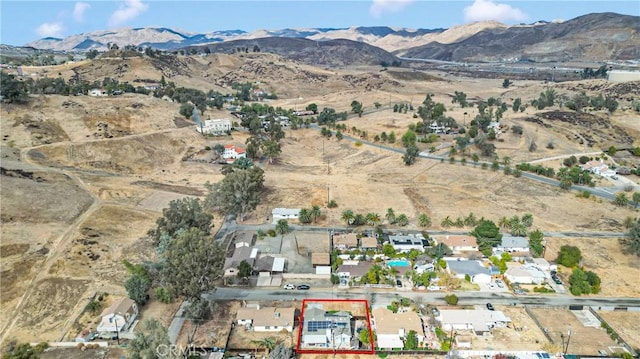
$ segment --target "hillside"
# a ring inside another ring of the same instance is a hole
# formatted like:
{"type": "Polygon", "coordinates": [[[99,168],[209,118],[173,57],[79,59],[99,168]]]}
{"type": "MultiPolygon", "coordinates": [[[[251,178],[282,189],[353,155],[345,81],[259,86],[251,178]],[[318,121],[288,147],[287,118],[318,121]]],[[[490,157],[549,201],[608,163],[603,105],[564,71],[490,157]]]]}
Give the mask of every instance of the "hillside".
{"type": "Polygon", "coordinates": [[[356,41],[342,39],[323,41],[316,41],[300,38],[269,37],[249,40],[236,40],[197,47],[189,47],[184,50],[196,49],[201,52],[207,49],[211,52],[233,53],[245,51],[250,52],[262,52],[273,53],[292,60],[307,64],[333,67],[351,65],[377,65],[384,61],[388,63],[398,60],[396,56],[380,48],[356,41]]]}
{"type": "Polygon", "coordinates": [[[494,61],[507,61],[562,62],[576,60],[604,61],[609,60],[630,60],[640,58],[640,17],[606,13],[582,16],[562,23],[544,23],[533,26],[519,26],[488,28],[456,43],[446,44],[435,42],[396,53],[406,57],[435,59],[449,61],[489,62],[494,61]]]}

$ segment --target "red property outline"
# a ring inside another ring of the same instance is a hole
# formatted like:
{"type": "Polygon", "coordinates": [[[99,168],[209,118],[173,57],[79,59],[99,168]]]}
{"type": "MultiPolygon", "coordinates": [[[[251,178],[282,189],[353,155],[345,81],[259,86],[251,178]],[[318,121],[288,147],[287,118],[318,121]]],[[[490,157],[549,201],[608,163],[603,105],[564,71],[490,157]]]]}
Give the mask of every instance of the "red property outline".
{"type": "Polygon", "coordinates": [[[365,299],[302,299],[302,306],[299,320],[298,335],[298,340],[296,346],[296,352],[300,354],[328,354],[332,353],[337,354],[368,354],[372,355],[375,354],[375,344],[373,338],[373,333],[369,309],[369,302],[365,299]],[[371,350],[343,350],[327,349],[323,350],[319,349],[301,349],[301,337],[304,325],[304,313],[307,303],[315,303],[313,302],[330,303],[338,302],[345,303],[359,303],[365,306],[366,317],[369,333],[371,350]]]}

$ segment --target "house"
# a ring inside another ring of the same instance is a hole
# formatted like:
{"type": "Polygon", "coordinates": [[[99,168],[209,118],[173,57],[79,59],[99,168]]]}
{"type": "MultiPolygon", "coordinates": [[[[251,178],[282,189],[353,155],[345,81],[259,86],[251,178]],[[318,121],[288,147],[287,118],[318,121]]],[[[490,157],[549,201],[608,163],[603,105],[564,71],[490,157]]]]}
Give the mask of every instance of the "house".
{"type": "Polygon", "coordinates": [[[312,266],[315,268],[319,266],[330,266],[330,254],[328,253],[321,253],[315,252],[311,254],[311,258],[312,266]]]}
{"type": "Polygon", "coordinates": [[[405,312],[394,313],[385,307],[379,307],[372,310],[373,320],[373,325],[377,338],[377,347],[384,349],[404,348],[404,341],[407,335],[411,331],[415,331],[418,343],[424,342],[425,338],[422,321],[416,312],[410,310],[405,312]]]}
{"type": "Polygon", "coordinates": [[[264,256],[260,256],[256,261],[254,265],[254,272],[267,272],[271,274],[283,273],[284,271],[286,259],[281,257],[276,257],[269,255],[264,256]]]}
{"type": "Polygon", "coordinates": [[[506,235],[503,235],[501,243],[492,249],[493,253],[498,254],[505,252],[513,253],[514,252],[529,252],[529,242],[527,238],[523,237],[518,237],[506,235]]]}
{"type": "Polygon", "coordinates": [[[454,330],[471,330],[477,335],[483,335],[490,334],[491,329],[498,327],[505,327],[512,321],[502,311],[492,311],[484,309],[480,310],[468,310],[440,310],[440,314],[436,319],[442,323],[442,329],[447,332],[454,330]]]}
{"type": "Polygon", "coordinates": [[[282,308],[270,307],[260,308],[258,305],[257,308],[244,308],[238,309],[236,316],[237,325],[243,325],[257,332],[279,332],[283,330],[286,330],[291,333],[292,332],[295,318],[295,308],[282,308]]]}
{"type": "Polygon", "coordinates": [[[298,219],[299,215],[300,209],[280,208],[274,208],[272,211],[272,217],[274,221],[276,221],[280,219],[298,219]]]}
{"type": "Polygon", "coordinates": [[[228,119],[210,119],[200,122],[196,127],[196,131],[197,131],[203,134],[220,135],[224,135],[231,131],[232,127],[231,121],[228,119]]]}
{"type": "Polygon", "coordinates": [[[600,161],[592,160],[580,166],[581,169],[603,177],[611,177],[616,175],[616,171],[612,170],[601,160],[600,161]]]}
{"type": "Polygon", "coordinates": [[[455,259],[445,259],[447,264],[447,271],[452,274],[454,274],[457,278],[464,279],[468,275],[471,279],[471,283],[489,283],[491,280],[491,273],[489,269],[481,264],[481,262],[474,260],[467,260],[460,258],[455,259]]]}
{"type": "Polygon", "coordinates": [[[429,129],[430,132],[436,134],[443,134],[447,133],[450,129],[447,127],[441,124],[439,124],[435,121],[430,124],[429,129]]]}
{"type": "Polygon", "coordinates": [[[437,244],[444,244],[454,252],[473,251],[478,251],[478,247],[476,238],[472,236],[466,235],[446,235],[442,236],[433,236],[434,242],[437,244]]]}
{"type": "Polygon", "coordinates": [[[507,263],[507,270],[504,274],[506,279],[508,279],[511,283],[530,284],[540,284],[545,282],[546,278],[545,273],[541,270],[537,266],[529,264],[521,265],[518,263],[507,263]]]}
{"type": "Polygon", "coordinates": [[[225,276],[233,276],[237,275],[237,268],[243,260],[252,266],[253,266],[259,253],[258,249],[252,246],[253,240],[253,234],[248,232],[239,233],[235,240],[235,246],[234,251],[231,257],[226,258],[223,267],[225,270],[225,276]]]}
{"type": "Polygon", "coordinates": [[[341,251],[347,250],[356,249],[358,245],[358,239],[356,233],[343,233],[339,234],[335,234],[332,236],[333,244],[333,249],[343,250],[341,251]]]}
{"type": "Polygon", "coordinates": [[[233,145],[225,145],[224,147],[224,151],[221,156],[228,163],[233,163],[236,159],[241,158],[246,158],[246,150],[243,148],[238,147],[233,145]]]}
{"type": "Polygon", "coordinates": [[[360,240],[360,249],[364,251],[371,250],[376,250],[378,246],[378,243],[377,238],[373,237],[361,237],[360,240]]]}
{"type": "Polygon", "coordinates": [[[436,269],[435,268],[434,264],[430,263],[425,263],[427,264],[418,264],[414,265],[413,270],[418,274],[422,274],[426,272],[434,271],[436,269]]]}
{"type": "Polygon", "coordinates": [[[336,272],[339,277],[347,279],[358,280],[368,272],[374,264],[372,262],[364,261],[358,261],[344,260],[343,264],[339,265],[336,272]]]}
{"type": "Polygon", "coordinates": [[[102,89],[97,89],[97,88],[89,91],[88,95],[90,96],[97,97],[106,96],[108,95],[106,91],[102,89]]]}
{"type": "Polygon", "coordinates": [[[308,305],[304,312],[302,327],[301,342],[301,346],[305,348],[320,348],[343,349],[350,349],[352,336],[351,327],[351,314],[343,311],[337,312],[327,312],[320,306],[308,305]]]}
{"type": "Polygon", "coordinates": [[[546,260],[543,258],[531,258],[531,263],[540,269],[540,270],[545,271],[557,270],[557,265],[553,264],[551,264],[546,260]]]}
{"type": "Polygon", "coordinates": [[[423,253],[424,248],[427,244],[422,234],[417,234],[413,235],[409,234],[407,235],[389,235],[389,242],[394,248],[398,252],[410,252],[413,248],[423,253]]]}
{"type": "Polygon", "coordinates": [[[133,300],[123,297],[104,310],[101,315],[101,320],[96,330],[100,333],[111,333],[122,332],[128,329],[135,320],[139,312],[137,305],[133,300]]]}

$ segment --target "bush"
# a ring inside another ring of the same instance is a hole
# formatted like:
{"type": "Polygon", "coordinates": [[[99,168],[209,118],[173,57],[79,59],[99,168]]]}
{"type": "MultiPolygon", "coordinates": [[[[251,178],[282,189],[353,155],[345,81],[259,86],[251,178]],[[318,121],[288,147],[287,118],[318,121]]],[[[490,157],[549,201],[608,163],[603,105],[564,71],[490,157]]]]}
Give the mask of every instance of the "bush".
{"type": "Polygon", "coordinates": [[[448,305],[457,305],[459,299],[458,298],[455,294],[450,294],[444,297],[445,301],[448,305]]]}
{"type": "Polygon", "coordinates": [[[568,267],[573,267],[577,266],[582,259],[582,257],[580,249],[574,246],[567,245],[563,245],[560,250],[558,254],[557,262],[562,265],[568,267]]]}
{"type": "Polygon", "coordinates": [[[273,229],[269,229],[271,230],[267,230],[269,231],[267,232],[270,237],[275,237],[276,235],[276,231],[273,229]]]}
{"type": "Polygon", "coordinates": [[[334,200],[330,200],[327,206],[329,208],[337,208],[338,206],[337,202],[334,200]]]}

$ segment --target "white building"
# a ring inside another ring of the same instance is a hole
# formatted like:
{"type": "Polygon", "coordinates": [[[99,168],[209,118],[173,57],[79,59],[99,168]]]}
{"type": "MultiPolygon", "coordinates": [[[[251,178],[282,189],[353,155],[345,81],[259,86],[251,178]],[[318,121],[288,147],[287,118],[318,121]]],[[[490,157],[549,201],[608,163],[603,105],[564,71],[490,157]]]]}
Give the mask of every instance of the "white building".
{"type": "Polygon", "coordinates": [[[293,330],[295,315],[295,308],[283,308],[269,307],[261,308],[258,306],[254,308],[245,307],[238,310],[236,316],[237,323],[258,332],[279,332],[286,329],[290,334],[293,330]]]}
{"type": "Polygon", "coordinates": [[[503,235],[502,239],[500,244],[492,249],[493,253],[496,254],[507,252],[511,253],[516,252],[529,252],[529,240],[524,237],[517,237],[513,236],[503,235]]]}
{"type": "Polygon", "coordinates": [[[508,268],[504,275],[511,283],[530,284],[539,284],[544,283],[546,279],[546,275],[541,269],[534,265],[529,264],[521,265],[513,264],[515,265],[509,265],[512,263],[508,263],[508,268]]]}
{"type": "Polygon", "coordinates": [[[272,211],[272,217],[274,221],[276,221],[280,219],[298,219],[299,215],[300,209],[282,208],[274,208],[272,211]]]}
{"type": "Polygon", "coordinates": [[[422,234],[409,234],[407,235],[389,235],[389,244],[391,244],[397,252],[408,252],[415,249],[423,253],[425,244],[425,240],[422,234]]]}
{"type": "Polygon", "coordinates": [[[440,315],[436,318],[442,323],[442,329],[447,332],[454,330],[471,330],[477,335],[482,335],[489,334],[492,329],[498,327],[506,327],[511,320],[502,311],[478,310],[440,310],[440,315]]]}
{"type": "Polygon", "coordinates": [[[226,162],[231,163],[235,161],[236,159],[241,158],[246,158],[246,153],[245,149],[232,145],[225,145],[224,147],[224,151],[221,156],[222,158],[226,160],[226,162]]]}
{"type": "Polygon", "coordinates": [[[222,135],[226,134],[230,131],[232,127],[230,119],[210,119],[205,121],[200,125],[196,126],[196,131],[197,131],[203,134],[222,135]]]}
{"type": "Polygon", "coordinates": [[[616,70],[608,71],[608,81],[613,82],[640,81],[640,71],[630,71],[616,70]]]}
{"type": "Polygon", "coordinates": [[[112,305],[104,310],[101,315],[101,320],[97,327],[97,331],[101,333],[113,333],[125,331],[129,328],[136,318],[138,314],[138,308],[136,302],[128,298],[121,298],[113,303],[112,305]]]}
{"type": "Polygon", "coordinates": [[[106,91],[101,89],[93,89],[89,91],[88,95],[90,96],[97,97],[106,96],[108,95],[106,91]]]}

